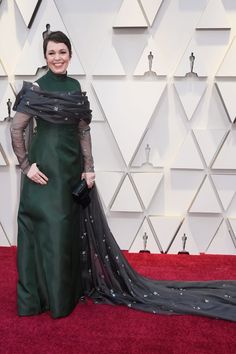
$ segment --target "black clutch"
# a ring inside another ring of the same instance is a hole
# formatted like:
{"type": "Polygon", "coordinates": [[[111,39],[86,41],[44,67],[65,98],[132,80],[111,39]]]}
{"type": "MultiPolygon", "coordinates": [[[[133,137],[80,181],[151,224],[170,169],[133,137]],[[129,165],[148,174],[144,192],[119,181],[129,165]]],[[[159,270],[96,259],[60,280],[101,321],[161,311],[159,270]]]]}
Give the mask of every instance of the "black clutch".
{"type": "Polygon", "coordinates": [[[73,188],[72,195],[76,202],[77,202],[84,207],[83,208],[87,207],[91,200],[89,194],[90,190],[88,187],[85,178],[78,183],[78,184],[74,189],[73,188]]]}

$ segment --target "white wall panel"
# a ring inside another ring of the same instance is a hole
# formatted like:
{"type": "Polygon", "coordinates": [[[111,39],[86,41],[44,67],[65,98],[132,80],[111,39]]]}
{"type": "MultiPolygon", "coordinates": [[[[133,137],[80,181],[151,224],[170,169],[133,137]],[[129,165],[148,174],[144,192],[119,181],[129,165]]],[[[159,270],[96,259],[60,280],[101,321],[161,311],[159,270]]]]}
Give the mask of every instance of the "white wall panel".
{"type": "Polygon", "coordinates": [[[11,102],[11,116],[15,115],[14,114],[14,112],[12,110],[13,104],[15,100],[15,96],[13,91],[7,80],[0,80],[0,121],[1,121],[8,117],[8,109],[7,102],[9,98],[11,102]]]}
{"type": "Polygon", "coordinates": [[[150,216],[149,218],[152,225],[159,241],[161,245],[163,252],[166,252],[172,241],[183,221],[183,217],[169,216],[150,216]]]}
{"type": "Polygon", "coordinates": [[[204,181],[194,201],[189,210],[190,212],[215,213],[219,213],[222,211],[220,206],[213,188],[211,182],[208,177],[204,180],[204,181]]]}
{"type": "Polygon", "coordinates": [[[113,26],[114,28],[131,27],[147,27],[147,23],[137,0],[123,0],[122,6],[121,7],[116,18],[115,22],[113,26]]]}
{"type": "Polygon", "coordinates": [[[36,7],[38,0],[31,0],[30,2],[26,0],[15,0],[23,18],[26,25],[27,26],[28,26],[30,22],[36,7]]]}
{"type": "Polygon", "coordinates": [[[230,25],[228,21],[227,15],[224,8],[221,0],[209,0],[209,1],[205,10],[196,28],[199,30],[213,29],[222,30],[228,30],[230,29],[230,25]]]}
{"type": "Polygon", "coordinates": [[[236,55],[236,40],[234,36],[233,40],[224,57],[218,71],[217,72],[216,76],[219,77],[235,77],[236,75],[235,61],[236,55]]]}
{"type": "Polygon", "coordinates": [[[149,73],[149,62],[148,57],[151,51],[153,57],[151,65],[151,71],[152,71],[157,75],[164,76],[162,75],[167,75],[168,69],[166,65],[167,64],[165,56],[164,56],[162,51],[160,50],[156,44],[155,40],[151,37],[150,37],[146,46],[144,49],[139,61],[135,69],[134,74],[135,76],[148,75],[149,73]]]}
{"type": "Polygon", "coordinates": [[[231,169],[235,170],[236,168],[235,152],[236,144],[236,131],[232,130],[228,135],[213,165],[213,169],[231,169]]]}
{"type": "Polygon", "coordinates": [[[216,235],[213,239],[206,251],[207,254],[219,254],[232,255],[236,255],[236,249],[229,232],[227,226],[225,222],[223,222],[218,230],[216,235]]]}
{"type": "MultiPolygon", "coordinates": [[[[174,1],[170,0],[165,0],[162,5],[157,15],[152,28],[153,35],[156,42],[158,44],[159,50],[165,58],[168,71],[168,75],[173,75],[180,60],[188,45],[195,33],[196,26],[206,6],[208,0],[181,0],[174,1]]],[[[187,62],[187,67],[184,67],[184,75],[189,69],[189,62],[187,62]]],[[[188,50],[188,57],[190,54],[188,50]]]]}
{"type": "Polygon", "coordinates": [[[95,162],[96,166],[96,170],[101,171],[119,171],[125,169],[125,164],[121,154],[119,148],[107,123],[103,122],[99,124],[97,122],[92,124],[91,134],[92,136],[93,155],[95,162]]]}
{"type": "Polygon", "coordinates": [[[9,241],[6,233],[3,228],[1,224],[0,225],[0,245],[2,246],[6,246],[6,247],[11,245],[10,241],[9,241]]]}
{"type": "Polygon", "coordinates": [[[197,130],[193,130],[194,135],[196,139],[207,166],[211,165],[219,149],[220,148],[227,133],[227,130],[223,129],[195,129],[197,130]]]}
{"type": "Polygon", "coordinates": [[[6,76],[6,73],[4,68],[0,60],[0,76],[6,76]]]}
{"type": "Polygon", "coordinates": [[[187,136],[176,155],[174,160],[171,164],[171,168],[174,169],[198,169],[202,170],[203,169],[203,165],[202,161],[198,152],[194,141],[191,133],[187,135],[187,136]]]}
{"type": "Polygon", "coordinates": [[[111,208],[112,211],[133,212],[142,212],[142,208],[139,200],[137,194],[136,194],[132,184],[128,175],[126,175],[124,180],[112,205],[111,208]]]}
{"type": "Polygon", "coordinates": [[[159,9],[163,1],[164,0],[140,0],[142,6],[144,10],[148,20],[149,25],[152,26],[153,23],[159,9]]]}
{"type": "Polygon", "coordinates": [[[230,218],[228,219],[234,233],[235,235],[236,233],[236,219],[234,218],[230,218]]]}
{"type": "Polygon", "coordinates": [[[144,206],[147,209],[163,177],[163,174],[159,173],[153,173],[155,172],[149,173],[141,172],[139,173],[131,173],[131,176],[134,182],[137,189],[137,191],[140,196],[144,206]]]}
{"type": "Polygon", "coordinates": [[[90,109],[92,109],[92,118],[93,122],[98,121],[103,121],[105,120],[105,116],[101,106],[94,90],[89,81],[88,84],[84,86],[85,85],[81,85],[83,91],[86,91],[89,98],[90,104],[90,109]]]}
{"type": "Polygon", "coordinates": [[[216,86],[218,90],[220,96],[222,100],[227,113],[229,118],[232,123],[235,123],[236,117],[236,102],[235,98],[236,82],[234,81],[227,81],[219,82],[220,81],[216,82],[216,86]]]}
{"type": "Polygon", "coordinates": [[[188,224],[197,246],[200,253],[205,253],[207,248],[217,232],[223,220],[222,216],[217,216],[213,214],[204,215],[204,216],[197,214],[192,214],[187,217],[187,220],[188,224]]]}
{"type": "Polygon", "coordinates": [[[212,179],[215,186],[220,199],[224,208],[224,210],[227,210],[236,192],[236,187],[235,189],[236,183],[236,175],[219,175],[215,174],[217,175],[212,175],[212,179]]]}
{"type": "Polygon", "coordinates": [[[118,186],[121,182],[123,176],[123,172],[108,172],[102,171],[104,172],[97,172],[96,175],[96,184],[100,193],[102,200],[104,203],[106,208],[108,208],[114,196],[118,186]]]}
{"type": "Polygon", "coordinates": [[[166,176],[166,185],[169,188],[165,188],[165,197],[163,205],[164,205],[164,214],[175,215],[179,216],[184,214],[189,208],[203,180],[204,176],[204,172],[200,171],[192,171],[172,170],[170,174],[166,176]]]}
{"type": "Polygon", "coordinates": [[[189,254],[198,255],[199,251],[196,243],[190,228],[188,221],[185,219],[171,245],[169,249],[168,248],[168,253],[178,254],[178,252],[183,250],[183,241],[184,233],[187,238],[186,242],[185,249],[189,254]]]}
{"type": "Polygon", "coordinates": [[[10,137],[10,121],[7,120],[3,122],[0,122],[0,131],[1,145],[5,155],[9,163],[9,165],[14,167],[14,166],[18,165],[18,161],[13,151],[13,150],[10,137]]]}
{"type": "Polygon", "coordinates": [[[125,72],[121,62],[115,49],[111,43],[108,43],[102,50],[99,56],[95,65],[95,67],[92,73],[93,75],[97,75],[101,76],[103,75],[118,76],[124,76],[125,72]]]}
{"type": "Polygon", "coordinates": [[[127,214],[123,213],[124,214],[114,215],[114,212],[112,215],[108,216],[108,222],[111,229],[117,241],[119,246],[123,249],[128,250],[135,237],[143,222],[143,216],[139,213],[132,213],[131,215],[127,216],[127,214]]]}
{"type": "Polygon", "coordinates": [[[94,81],[93,85],[100,102],[104,110],[107,119],[113,132],[115,138],[119,146],[125,161],[128,165],[134,154],[138,144],[144,133],[166,85],[165,82],[154,81],[136,82],[119,80],[121,81],[110,81],[101,80],[97,81],[94,81]]]}
{"type": "Polygon", "coordinates": [[[1,143],[0,146],[0,166],[3,167],[1,166],[5,166],[9,165],[9,162],[6,155],[4,150],[3,149],[1,143]]]}
{"type": "Polygon", "coordinates": [[[182,104],[188,120],[190,120],[192,117],[207,87],[207,83],[206,80],[198,80],[200,79],[194,76],[193,77],[189,76],[184,79],[175,80],[174,85],[178,94],[179,97],[182,104]]]}
{"type": "Polygon", "coordinates": [[[131,245],[130,244],[129,252],[139,252],[140,250],[144,250],[145,244],[144,238],[148,238],[146,240],[146,250],[148,250],[156,254],[156,253],[160,253],[160,250],[153,234],[146,218],[145,218],[133,241],[131,245]]]}
{"type": "Polygon", "coordinates": [[[205,31],[196,31],[193,37],[187,47],[184,54],[179,63],[176,70],[175,75],[178,76],[185,76],[190,70],[190,62],[189,57],[193,51],[195,57],[194,68],[193,72],[196,72],[199,77],[205,77],[210,75],[214,75],[219,66],[222,59],[229,43],[229,31],[217,31],[211,30],[209,30],[206,35],[205,31]],[[207,45],[210,41],[211,45],[207,45]]]}

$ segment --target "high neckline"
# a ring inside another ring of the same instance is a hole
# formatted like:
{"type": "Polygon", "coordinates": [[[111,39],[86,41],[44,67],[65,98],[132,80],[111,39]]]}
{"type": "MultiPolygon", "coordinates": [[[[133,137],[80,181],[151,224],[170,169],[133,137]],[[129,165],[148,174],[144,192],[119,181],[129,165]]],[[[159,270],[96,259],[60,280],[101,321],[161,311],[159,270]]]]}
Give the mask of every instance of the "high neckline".
{"type": "Polygon", "coordinates": [[[52,71],[49,69],[46,75],[47,76],[51,79],[58,81],[64,81],[67,77],[67,72],[64,74],[57,74],[52,71]]]}

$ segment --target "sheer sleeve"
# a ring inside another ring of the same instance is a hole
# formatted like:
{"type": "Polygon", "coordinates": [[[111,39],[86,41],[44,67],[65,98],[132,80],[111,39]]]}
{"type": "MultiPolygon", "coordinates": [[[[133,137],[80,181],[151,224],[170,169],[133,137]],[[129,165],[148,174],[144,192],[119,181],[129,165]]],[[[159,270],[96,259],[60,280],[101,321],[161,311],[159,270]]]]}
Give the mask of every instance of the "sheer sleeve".
{"type": "Polygon", "coordinates": [[[83,172],[94,172],[94,163],[92,153],[92,147],[90,131],[90,127],[88,123],[84,120],[80,120],[78,128],[79,138],[82,152],[84,165],[84,169],[83,172]]]}
{"type": "Polygon", "coordinates": [[[20,166],[21,169],[24,174],[27,174],[30,168],[30,163],[29,163],[27,151],[25,141],[25,131],[32,117],[28,114],[19,112],[16,112],[12,122],[10,131],[11,131],[12,146],[15,153],[19,162],[20,166]]]}

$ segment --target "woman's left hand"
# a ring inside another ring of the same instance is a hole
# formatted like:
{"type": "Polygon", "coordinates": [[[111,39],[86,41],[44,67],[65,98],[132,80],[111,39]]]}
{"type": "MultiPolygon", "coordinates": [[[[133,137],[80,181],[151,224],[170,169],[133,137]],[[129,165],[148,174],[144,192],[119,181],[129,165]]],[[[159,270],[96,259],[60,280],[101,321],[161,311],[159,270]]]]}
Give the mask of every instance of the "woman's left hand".
{"type": "Polygon", "coordinates": [[[95,173],[93,172],[83,172],[81,178],[81,179],[85,179],[87,184],[88,188],[92,188],[94,184],[95,178],[95,173]]]}

